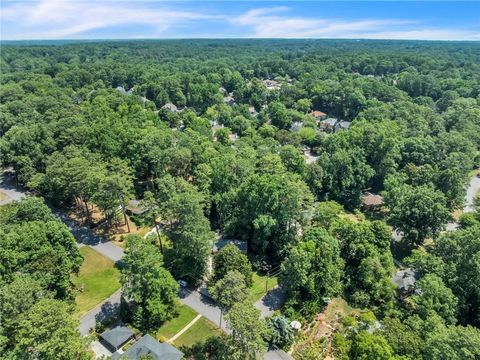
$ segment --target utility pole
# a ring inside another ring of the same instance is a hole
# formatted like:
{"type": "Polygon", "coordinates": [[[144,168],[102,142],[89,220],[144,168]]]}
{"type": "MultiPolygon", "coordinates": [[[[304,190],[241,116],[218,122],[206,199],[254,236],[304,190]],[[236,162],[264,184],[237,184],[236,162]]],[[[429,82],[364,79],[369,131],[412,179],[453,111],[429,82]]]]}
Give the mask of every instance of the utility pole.
{"type": "Polygon", "coordinates": [[[159,241],[161,253],[163,254],[163,246],[160,235],[159,231],[158,226],[155,215],[154,214],[154,218],[153,218],[156,231],[158,240],[159,241]]]}

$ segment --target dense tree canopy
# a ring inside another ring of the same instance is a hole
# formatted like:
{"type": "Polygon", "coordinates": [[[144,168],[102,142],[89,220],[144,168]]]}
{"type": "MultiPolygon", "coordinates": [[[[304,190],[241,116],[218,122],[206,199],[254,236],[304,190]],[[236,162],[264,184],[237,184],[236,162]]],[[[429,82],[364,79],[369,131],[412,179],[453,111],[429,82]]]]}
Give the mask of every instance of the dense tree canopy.
{"type": "MultiPolygon", "coordinates": [[[[12,166],[18,183],[44,197],[53,205],[84,207],[85,218],[92,221],[91,208],[100,209],[109,225],[114,225],[130,200],[139,198],[143,214],[134,219],[163,231],[162,245],[134,239],[127,245],[124,290],[137,304],[137,325],[146,328],[161,323],[173,313],[177,286],[174,277],[197,285],[212,274],[211,283],[252,284],[251,270],[266,265],[280,269],[280,282],[286,289],[285,314],[309,320],[324,306],[327,297],[342,296],[353,306],[371,309],[378,317],[379,327],[357,323],[354,331],[336,332],[332,350],[339,358],[468,359],[478,358],[479,294],[479,214],[462,215],[459,231],[442,233],[453,212],[463,207],[468,174],[480,165],[480,67],[478,42],[349,41],[345,40],[202,40],[165,41],[2,43],[0,87],[0,149],[2,166],[12,166]],[[416,283],[411,292],[402,293],[393,285],[394,261],[402,260],[415,273],[416,283]],[[248,258],[229,246],[213,257],[213,274],[208,270],[216,231],[223,237],[247,241],[248,258]],[[362,216],[366,191],[382,195],[384,204],[362,216]],[[399,254],[391,242],[392,228],[399,231],[408,254],[399,254]]],[[[0,348],[21,357],[49,358],[41,338],[42,315],[65,330],[66,338],[74,335],[66,306],[59,306],[63,321],[50,312],[51,304],[71,298],[70,273],[78,271],[82,259],[72,236],[39,199],[29,198],[0,210],[0,308],[10,319],[0,325],[0,348]],[[10,341],[8,331],[22,336],[10,341]]],[[[216,352],[218,359],[251,357],[265,349],[266,326],[249,304],[237,303],[229,310],[233,336],[221,345],[211,339],[197,353],[216,352]]],[[[79,343],[72,340],[72,347],[55,348],[59,358],[78,358],[79,343]]],[[[285,321],[276,319],[269,328],[284,334],[285,321]]],[[[231,298],[242,298],[243,285],[229,289],[238,291],[231,298]]],[[[320,352],[313,347],[313,359],[320,352]]]]}

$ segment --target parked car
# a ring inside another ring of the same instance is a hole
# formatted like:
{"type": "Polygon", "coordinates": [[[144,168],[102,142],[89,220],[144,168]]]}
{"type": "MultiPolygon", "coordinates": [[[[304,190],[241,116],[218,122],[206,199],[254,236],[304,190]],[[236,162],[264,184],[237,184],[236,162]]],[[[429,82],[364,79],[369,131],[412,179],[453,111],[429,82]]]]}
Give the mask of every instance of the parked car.
{"type": "Polygon", "coordinates": [[[184,288],[188,286],[188,283],[186,281],[182,280],[178,280],[178,284],[182,287],[184,288]]]}

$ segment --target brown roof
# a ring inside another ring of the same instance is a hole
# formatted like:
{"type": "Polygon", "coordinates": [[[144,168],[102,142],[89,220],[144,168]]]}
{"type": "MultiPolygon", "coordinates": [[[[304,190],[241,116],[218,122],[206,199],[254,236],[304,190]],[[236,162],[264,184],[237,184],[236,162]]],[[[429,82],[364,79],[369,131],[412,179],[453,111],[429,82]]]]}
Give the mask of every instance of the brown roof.
{"type": "Polygon", "coordinates": [[[312,111],[311,114],[312,115],[315,117],[317,117],[326,116],[327,114],[323,112],[316,110],[314,111],[312,111]]]}
{"type": "Polygon", "coordinates": [[[364,195],[364,199],[363,204],[366,206],[379,206],[383,205],[383,197],[379,195],[370,193],[371,192],[366,192],[364,195]]]}

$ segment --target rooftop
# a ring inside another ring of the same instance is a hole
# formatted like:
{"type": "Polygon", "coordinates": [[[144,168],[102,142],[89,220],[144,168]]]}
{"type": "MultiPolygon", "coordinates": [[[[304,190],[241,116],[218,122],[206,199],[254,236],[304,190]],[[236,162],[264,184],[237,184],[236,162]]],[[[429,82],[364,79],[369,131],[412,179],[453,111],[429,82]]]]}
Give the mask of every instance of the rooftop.
{"type": "Polygon", "coordinates": [[[383,202],[383,197],[377,194],[369,193],[371,192],[366,192],[364,195],[364,199],[363,204],[366,206],[379,206],[383,205],[384,201],[383,202]]]}
{"type": "Polygon", "coordinates": [[[321,111],[315,110],[316,111],[312,111],[310,114],[315,117],[318,117],[327,116],[327,114],[321,111]]]}
{"type": "Polygon", "coordinates": [[[111,346],[115,350],[119,348],[134,336],[134,332],[127,327],[123,326],[117,326],[104,332],[100,335],[100,339],[101,338],[111,346]]]}
{"type": "Polygon", "coordinates": [[[117,352],[112,355],[113,360],[117,359],[121,359],[138,360],[144,357],[149,356],[149,358],[156,360],[181,360],[184,354],[173,346],[167,343],[161,343],[151,336],[146,334],[139,340],[132,345],[128,350],[121,354],[117,352]]]}

